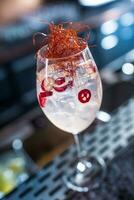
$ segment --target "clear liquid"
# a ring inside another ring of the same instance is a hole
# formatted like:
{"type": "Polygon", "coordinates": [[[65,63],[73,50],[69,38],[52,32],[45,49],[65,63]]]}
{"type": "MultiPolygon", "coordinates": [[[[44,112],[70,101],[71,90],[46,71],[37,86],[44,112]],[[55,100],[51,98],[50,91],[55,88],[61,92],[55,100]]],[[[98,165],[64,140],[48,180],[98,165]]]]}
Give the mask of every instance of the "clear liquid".
{"type": "MultiPolygon", "coordinates": [[[[94,76],[89,76],[86,71],[85,69],[78,68],[77,71],[76,76],[74,79],[74,83],[72,88],[68,88],[63,92],[61,92],[53,91],[53,95],[49,97],[47,97],[46,103],[44,108],[42,108],[43,111],[49,120],[57,127],[65,131],[70,133],[75,134],[79,133],[85,129],[92,123],[96,116],[96,114],[100,107],[102,98],[102,87],[100,78],[98,72],[96,72],[94,76]],[[78,92],[84,89],[86,89],[90,90],[91,94],[91,98],[89,102],[85,103],[81,103],[78,99],[78,92]]],[[[40,91],[41,91],[39,82],[37,80],[37,95],[39,95],[40,91]]],[[[44,73],[43,70],[39,72],[37,76],[43,76],[42,74],[44,73]]],[[[52,78],[55,74],[51,74],[52,78]]]]}

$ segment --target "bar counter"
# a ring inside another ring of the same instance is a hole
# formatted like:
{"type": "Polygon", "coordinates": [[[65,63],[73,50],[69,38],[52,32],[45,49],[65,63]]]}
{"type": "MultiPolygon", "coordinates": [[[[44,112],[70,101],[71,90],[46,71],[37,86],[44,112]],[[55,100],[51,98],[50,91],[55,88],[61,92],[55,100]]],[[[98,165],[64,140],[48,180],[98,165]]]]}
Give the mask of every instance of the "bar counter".
{"type": "Polygon", "coordinates": [[[34,200],[72,200],[79,199],[83,200],[94,199],[98,200],[105,199],[120,200],[127,199],[134,199],[134,193],[133,189],[134,183],[133,179],[134,175],[133,169],[134,159],[133,157],[134,151],[133,145],[134,141],[134,98],[130,98],[129,100],[122,105],[111,114],[111,119],[108,123],[104,124],[97,125],[92,133],[87,132],[87,133],[83,135],[83,144],[85,149],[90,153],[96,157],[100,157],[104,158],[107,164],[107,169],[105,175],[103,179],[97,181],[98,183],[94,189],[86,193],[80,193],[74,192],[68,189],[65,185],[62,178],[65,174],[68,168],[68,164],[76,157],[76,150],[74,144],[68,149],[58,156],[52,161],[46,165],[38,172],[34,174],[25,182],[17,188],[2,200],[20,200],[18,199],[27,200],[31,199],[34,200]]]}

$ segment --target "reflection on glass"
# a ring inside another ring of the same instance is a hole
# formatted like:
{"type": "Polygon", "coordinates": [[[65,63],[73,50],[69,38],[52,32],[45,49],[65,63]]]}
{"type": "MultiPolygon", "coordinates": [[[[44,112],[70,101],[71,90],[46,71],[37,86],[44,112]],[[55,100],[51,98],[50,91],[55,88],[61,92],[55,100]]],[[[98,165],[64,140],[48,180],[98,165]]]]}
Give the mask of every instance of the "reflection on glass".
{"type": "Polygon", "coordinates": [[[105,122],[106,122],[110,121],[111,117],[112,116],[108,113],[103,111],[99,111],[97,115],[97,118],[102,121],[105,122]]]}

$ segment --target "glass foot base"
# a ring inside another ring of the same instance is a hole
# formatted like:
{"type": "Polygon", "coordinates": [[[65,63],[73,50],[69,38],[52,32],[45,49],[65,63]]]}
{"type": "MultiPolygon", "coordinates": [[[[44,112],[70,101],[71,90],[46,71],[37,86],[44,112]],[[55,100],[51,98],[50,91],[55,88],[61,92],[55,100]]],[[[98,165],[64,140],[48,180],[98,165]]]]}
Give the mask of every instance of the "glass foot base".
{"type": "Polygon", "coordinates": [[[105,168],[105,163],[103,159],[101,158],[95,159],[97,158],[92,157],[88,157],[86,156],[74,162],[73,163],[68,171],[69,171],[63,179],[68,188],[80,192],[87,192],[97,187],[99,187],[99,182],[104,176],[105,168]]]}

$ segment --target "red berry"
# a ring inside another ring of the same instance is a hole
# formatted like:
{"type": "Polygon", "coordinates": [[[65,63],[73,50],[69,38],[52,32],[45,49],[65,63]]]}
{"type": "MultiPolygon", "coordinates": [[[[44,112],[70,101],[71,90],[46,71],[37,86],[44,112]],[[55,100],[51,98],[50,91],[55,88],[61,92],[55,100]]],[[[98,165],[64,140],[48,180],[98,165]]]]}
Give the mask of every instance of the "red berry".
{"type": "Polygon", "coordinates": [[[63,85],[61,84],[65,83],[65,77],[60,77],[55,80],[55,84],[59,85],[63,85]]]}
{"type": "Polygon", "coordinates": [[[81,90],[78,94],[78,98],[81,103],[85,103],[89,102],[91,97],[91,93],[90,90],[86,89],[81,90]]]}

